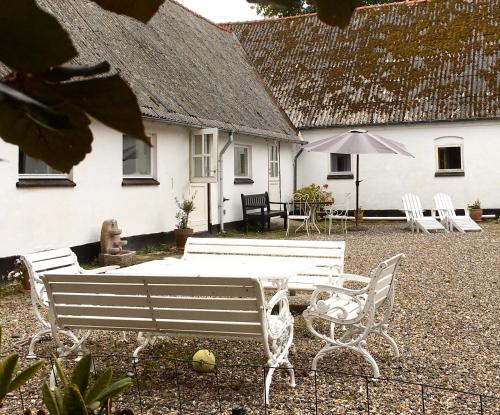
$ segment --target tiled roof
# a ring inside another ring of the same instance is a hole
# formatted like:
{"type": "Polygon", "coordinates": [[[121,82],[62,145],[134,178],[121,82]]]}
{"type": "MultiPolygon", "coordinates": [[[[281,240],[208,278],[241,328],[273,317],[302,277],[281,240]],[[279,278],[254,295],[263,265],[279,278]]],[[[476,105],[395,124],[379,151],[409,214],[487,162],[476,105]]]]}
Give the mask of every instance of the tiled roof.
{"type": "Polygon", "coordinates": [[[500,118],[500,0],[421,0],[358,8],[346,30],[327,26],[312,15],[221,25],[236,34],[245,50],[260,72],[280,104],[297,128],[313,128],[377,124],[500,118]]]}
{"type": "Polygon", "coordinates": [[[174,1],[167,0],[149,23],[145,25],[133,19],[105,11],[89,0],[37,0],[41,7],[54,14],[70,33],[79,55],[76,61],[83,64],[92,64],[105,60],[109,61],[113,69],[117,69],[136,93],[144,115],[168,121],[192,126],[217,127],[239,132],[278,138],[298,139],[293,125],[275,101],[257,72],[249,61],[234,35],[188,10],[174,1]]]}

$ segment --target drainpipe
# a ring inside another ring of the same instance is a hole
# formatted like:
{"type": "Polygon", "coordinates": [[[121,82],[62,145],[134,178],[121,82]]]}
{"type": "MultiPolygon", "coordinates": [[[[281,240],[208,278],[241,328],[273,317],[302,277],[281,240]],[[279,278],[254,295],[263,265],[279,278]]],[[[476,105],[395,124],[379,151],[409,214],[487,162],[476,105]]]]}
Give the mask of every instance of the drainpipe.
{"type": "Polygon", "coordinates": [[[297,163],[298,165],[298,159],[303,152],[303,148],[300,148],[296,155],[294,156],[293,165],[293,191],[295,192],[297,189],[297,172],[298,168],[297,163]]]}
{"type": "Polygon", "coordinates": [[[219,224],[220,232],[224,232],[224,204],[223,206],[225,200],[223,190],[223,156],[225,152],[228,148],[233,142],[234,138],[234,134],[231,130],[229,133],[229,138],[228,140],[218,155],[218,159],[219,185],[218,193],[219,199],[218,208],[219,224]]]}

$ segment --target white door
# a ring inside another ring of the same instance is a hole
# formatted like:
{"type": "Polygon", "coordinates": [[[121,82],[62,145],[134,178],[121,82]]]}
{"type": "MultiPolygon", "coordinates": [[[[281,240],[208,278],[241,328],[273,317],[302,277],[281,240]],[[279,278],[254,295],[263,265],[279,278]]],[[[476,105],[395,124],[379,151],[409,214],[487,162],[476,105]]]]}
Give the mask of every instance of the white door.
{"type": "Polygon", "coordinates": [[[207,183],[190,183],[190,196],[194,195],[195,210],[191,213],[190,218],[190,227],[193,228],[194,232],[203,232],[208,231],[208,212],[207,189],[207,183]]]}
{"type": "MultiPolygon", "coordinates": [[[[279,143],[268,143],[268,158],[269,182],[268,189],[269,197],[270,201],[275,202],[281,202],[280,170],[280,164],[279,143]]],[[[277,209],[276,205],[273,209],[277,209]]]]}

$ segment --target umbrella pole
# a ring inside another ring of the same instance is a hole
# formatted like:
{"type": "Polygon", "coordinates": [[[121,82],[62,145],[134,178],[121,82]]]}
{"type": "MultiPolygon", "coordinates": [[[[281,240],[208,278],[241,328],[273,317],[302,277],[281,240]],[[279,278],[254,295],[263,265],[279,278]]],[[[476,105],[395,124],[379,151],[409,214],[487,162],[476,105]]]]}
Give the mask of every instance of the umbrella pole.
{"type": "Polygon", "coordinates": [[[358,227],[358,220],[359,200],[359,186],[360,182],[359,177],[359,154],[357,154],[356,157],[356,182],[355,180],[356,188],[356,202],[355,221],[355,226],[358,227]]]}

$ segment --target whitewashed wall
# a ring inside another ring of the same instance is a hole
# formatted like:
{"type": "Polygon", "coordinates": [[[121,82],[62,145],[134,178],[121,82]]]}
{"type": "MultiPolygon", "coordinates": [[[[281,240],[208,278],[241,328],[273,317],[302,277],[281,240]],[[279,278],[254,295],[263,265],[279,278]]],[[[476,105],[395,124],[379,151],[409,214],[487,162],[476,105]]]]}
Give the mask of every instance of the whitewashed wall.
{"type": "MultiPolygon", "coordinates": [[[[363,181],[360,186],[360,204],[366,210],[389,210],[401,208],[401,196],[407,192],[414,192],[420,196],[424,209],[433,208],[433,194],[440,192],[450,193],[456,208],[462,208],[479,197],[483,208],[500,209],[500,192],[498,188],[500,181],[500,166],[498,162],[500,151],[500,121],[476,121],[474,122],[458,122],[370,127],[369,131],[403,143],[416,159],[395,155],[360,155],[360,177],[363,181]],[[437,166],[435,145],[435,139],[444,136],[457,136],[463,138],[464,177],[434,177],[437,166]]],[[[355,180],[327,180],[329,169],[329,154],[310,152],[300,156],[298,166],[298,183],[299,187],[313,183],[322,184],[327,183],[335,198],[341,200],[346,192],[352,192],[351,208],[355,208],[355,180]]],[[[337,129],[325,129],[305,130],[301,132],[304,139],[309,142],[346,132],[346,127],[337,129]]],[[[352,172],[355,173],[355,156],[352,156],[352,172]]]]}
{"type": "MultiPolygon", "coordinates": [[[[227,223],[242,220],[241,194],[249,194],[262,193],[268,190],[268,145],[265,139],[235,133],[234,142],[226,151],[223,156],[224,170],[224,181],[223,185],[224,197],[230,199],[224,203],[225,214],[223,220],[227,223]],[[252,156],[251,165],[251,177],[254,182],[253,184],[234,184],[234,144],[239,144],[251,147],[252,156]]],[[[281,199],[283,200],[292,192],[293,184],[292,155],[292,145],[288,143],[280,143],[281,161],[281,199]]],[[[218,197],[217,189],[213,185],[212,200],[213,211],[212,218],[212,223],[217,225],[218,221],[217,211],[218,197]]],[[[228,140],[228,134],[220,134],[219,152],[228,140]]]]}
{"type": "MultiPolygon", "coordinates": [[[[98,123],[93,123],[94,140],[91,153],[72,171],[72,178],[77,187],[59,188],[15,188],[18,177],[18,148],[0,140],[0,157],[8,161],[0,163],[0,258],[39,250],[97,242],[100,236],[100,225],[105,219],[116,218],[123,231],[123,237],[172,231],[176,225],[175,214],[177,210],[174,198],[189,194],[189,129],[158,122],[147,121],[146,130],[157,135],[156,152],[156,176],[160,186],[122,186],[122,137],[120,133],[98,123]]],[[[231,200],[225,203],[225,222],[241,220],[242,216],[241,210],[240,193],[254,193],[266,191],[268,180],[267,142],[262,138],[236,135],[234,141],[252,145],[252,176],[255,181],[254,185],[234,185],[234,147],[230,146],[224,156],[225,178],[225,196],[231,200]]],[[[291,165],[286,154],[291,153],[291,145],[283,144],[282,151],[286,160],[282,162],[283,176],[283,187],[287,193],[292,185],[291,165]]],[[[211,212],[212,224],[218,224],[218,184],[211,184],[211,212]]],[[[229,136],[221,132],[219,151],[229,136]]]]}

